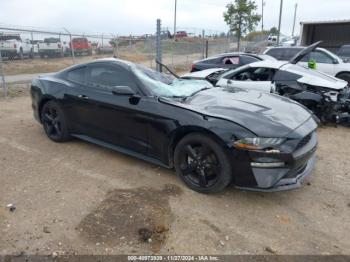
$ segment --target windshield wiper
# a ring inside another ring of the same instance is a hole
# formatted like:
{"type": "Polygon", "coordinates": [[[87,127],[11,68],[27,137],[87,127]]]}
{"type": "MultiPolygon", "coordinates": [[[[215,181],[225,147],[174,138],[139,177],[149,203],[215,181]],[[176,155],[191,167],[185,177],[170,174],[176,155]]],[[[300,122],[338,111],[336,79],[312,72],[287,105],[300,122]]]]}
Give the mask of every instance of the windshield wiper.
{"type": "Polygon", "coordinates": [[[171,70],[165,65],[159,61],[157,59],[155,62],[162,67],[163,67],[172,74],[175,78],[179,79],[180,77],[171,70]]]}

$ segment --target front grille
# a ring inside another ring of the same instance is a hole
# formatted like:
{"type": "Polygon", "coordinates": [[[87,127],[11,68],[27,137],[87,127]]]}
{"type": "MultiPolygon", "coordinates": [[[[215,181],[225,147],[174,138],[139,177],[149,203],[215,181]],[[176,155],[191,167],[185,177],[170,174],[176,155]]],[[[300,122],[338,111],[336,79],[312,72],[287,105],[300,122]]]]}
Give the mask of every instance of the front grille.
{"type": "Polygon", "coordinates": [[[313,133],[310,133],[310,134],[304,137],[298,144],[296,148],[296,150],[298,150],[302,148],[303,147],[308,144],[311,139],[313,133]]]}

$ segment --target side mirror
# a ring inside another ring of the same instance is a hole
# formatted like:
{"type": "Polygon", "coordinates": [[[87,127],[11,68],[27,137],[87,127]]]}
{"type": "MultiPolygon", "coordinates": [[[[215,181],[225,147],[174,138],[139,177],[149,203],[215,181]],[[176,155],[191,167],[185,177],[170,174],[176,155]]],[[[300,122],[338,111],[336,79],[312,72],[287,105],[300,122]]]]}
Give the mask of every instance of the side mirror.
{"type": "Polygon", "coordinates": [[[116,86],[112,88],[112,93],[113,95],[128,96],[132,96],[136,94],[136,93],[133,89],[128,86],[116,86]]]}
{"type": "Polygon", "coordinates": [[[339,61],[338,60],[334,58],[333,60],[333,64],[339,64],[339,61]]]}

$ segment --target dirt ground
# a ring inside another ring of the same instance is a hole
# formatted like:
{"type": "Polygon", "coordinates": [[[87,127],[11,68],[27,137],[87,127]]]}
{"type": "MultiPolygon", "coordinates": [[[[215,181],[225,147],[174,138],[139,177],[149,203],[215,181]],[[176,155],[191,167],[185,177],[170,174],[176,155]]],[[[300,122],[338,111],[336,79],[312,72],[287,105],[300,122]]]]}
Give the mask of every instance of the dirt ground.
{"type": "Polygon", "coordinates": [[[22,96],[8,99],[0,99],[0,255],[11,254],[37,254],[44,255],[59,254],[255,254],[350,254],[350,168],[349,164],[350,146],[350,129],[341,127],[325,127],[319,129],[319,146],[317,167],[301,188],[294,191],[274,193],[256,193],[237,190],[231,187],[221,194],[211,195],[198,194],[185,187],[177,178],[174,172],[88,143],[77,140],[62,144],[52,143],[45,135],[40,125],[33,119],[29,96],[22,96]],[[12,204],[17,208],[11,212],[7,204],[12,204]]]}

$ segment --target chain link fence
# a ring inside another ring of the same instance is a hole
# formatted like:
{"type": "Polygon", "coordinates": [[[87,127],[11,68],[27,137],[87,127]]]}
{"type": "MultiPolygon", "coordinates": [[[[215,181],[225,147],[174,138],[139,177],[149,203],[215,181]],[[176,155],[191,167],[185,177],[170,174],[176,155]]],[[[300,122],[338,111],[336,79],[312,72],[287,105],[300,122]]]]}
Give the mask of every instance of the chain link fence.
{"type": "Polygon", "coordinates": [[[55,72],[71,65],[105,57],[115,57],[143,64],[154,69],[156,68],[157,49],[156,40],[159,36],[159,51],[162,55],[160,60],[166,65],[178,72],[188,71],[193,61],[224,52],[235,51],[236,45],[233,39],[227,38],[226,34],[213,30],[206,30],[191,28],[179,28],[175,34],[168,28],[159,28],[159,34],[146,34],[139,36],[130,35],[126,36],[120,36],[115,34],[89,33],[78,33],[66,28],[51,30],[51,29],[16,26],[11,26],[0,24],[0,83],[6,96],[9,84],[4,81],[14,75],[55,72]],[[5,46],[8,41],[13,46],[5,46]],[[14,36],[11,40],[8,36],[14,36]]]}

